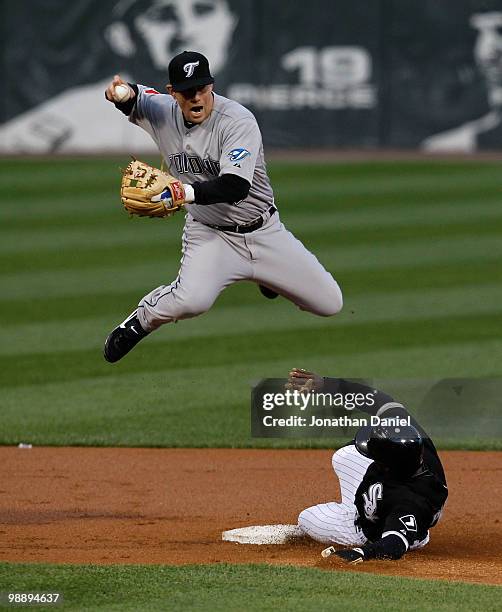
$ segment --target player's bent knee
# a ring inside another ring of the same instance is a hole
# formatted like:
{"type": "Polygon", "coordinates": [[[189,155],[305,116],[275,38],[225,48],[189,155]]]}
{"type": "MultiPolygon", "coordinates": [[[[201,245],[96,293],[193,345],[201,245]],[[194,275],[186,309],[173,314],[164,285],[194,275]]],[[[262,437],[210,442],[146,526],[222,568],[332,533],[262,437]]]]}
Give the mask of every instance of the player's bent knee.
{"type": "Polygon", "coordinates": [[[343,308],[343,298],[341,290],[337,283],[333,279],[333,285],[330,290],[324,293],[322,302],[319,302],[312,310],[313,313],[319,316],[328,317],[338,314],[343,308]]]}
{"type": "Polygon", "coordinates": [[[335,281],[336,288],[333,290],[328,311],[324,316],[332,316],[338,314],[342,310],[343,306],[343,296],[340,288],[335,281]]]}
{"type": "Polygon", "coordinates": [[[339,287],[338,286],[338,290],[336,298],[334,302],[334,306],[336,307],[334,314],[336,314],[340,312],[343,308],[343,295],[339,287]]]}
{"type": "Polygon", "coordinates": [[[306,509],[302,511],[298,517],[298,525],[301,531],[306,535],[319,542],[324,543],[332,541],[328,537],[320,533],[316,528],[316,524],[315,515],[312,511],[317,507],[315,506],[306,509]]]}
{"type": "Polygon", "coordinates": [[[312,525],[312,521],[311,508],[307,508],[300,513],[298,517],[298,525],[302,531],[308,535],[310,535],[312,525]]]}
{"type": "Polygon", "coordinates": [[[298,524],[302,530],[307,531],[312,528],[312,527],[315,522],[315,512],[316,506],[312,506],[303,510],[298,517],[298,524]]]}
{"type": "Polygon", "coordinates": [[[210,297],[201,295],[199,296],[191,296],[184,299],[176,299],[175,305],[173,303],[172,309],[175,314],[175,318],[178,320],[196,317],[208,311],[213,306],[214,300],[210,297]]]}
{"type": "Polygon", "coordinates": [[[355,445],[348,445],[342,447],[334,452],[332,459],[332,464],[334,471],[339,466],[344,463],[345,458],[352,453],[354,449],[350,447],[355,445]]]}
{"type": "Polygon", "coordinates": [[[143,299],[140,303],[140,307],[144,309],[144,313],[149,325],[152,329],[169,322],[196,317],[210,309],[214,302],[214,299],[203,296],[185,296],[177,294],[174,292],[170,292],[156,301],[151,303],[147,300],[143,299]]]}

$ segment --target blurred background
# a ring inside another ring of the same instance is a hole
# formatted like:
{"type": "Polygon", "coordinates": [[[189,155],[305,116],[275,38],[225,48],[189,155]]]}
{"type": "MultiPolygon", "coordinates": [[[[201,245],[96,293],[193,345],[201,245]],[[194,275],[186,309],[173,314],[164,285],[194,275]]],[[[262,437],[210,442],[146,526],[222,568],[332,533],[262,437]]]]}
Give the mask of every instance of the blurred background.
{"type": "Polygon", "coordinates": [[[103,90],[114,73],[164,91],[170,57],[186,49],[197,49],[209,57],[216,80],[216,90],[247,105],[258,117],[267,148],[400,148],[467,152],[501,147],[500,107],[502,103],[502,0],[421,0],[363,0],[309,1],[308,6],[283,0],[81,0],[69,3],[64,0],[1,0],[2,34],[0,43],[2,95],[0,101],[0,151],[6,153],[96,152],[120,149],[133,143],[137,150],[154,151],[148,137],[125,123],[103,99],[103,90]]]}
{"type": "MultiPolygon", "coordinates": [[[[371,0],[311,0],[308,5],[281,0],[78,0],[0,0],[1,21],[0,172],[0,443],[204,446],[294,445],[294,441],[250,439],[250,386],[263,377],[284,377],[293,365],[327,375],[393,381],[418,379],[418,388],[430,388],[444,378],[499,377],[502,372],[502,218],[500,169],[502,84],[502,0],[371,0]],[[185,49],[197,49],[209,57],[216,79],[216,91],[241,102],[255,113],[262,130],[272,183],[282,220],[324,264],[342,286],[345,304],[342,314],[325,320],[300,311],[284,299],[265,301],[253,283],[239,283],[225,290],[210,312],[195,319],[163,327],[117,365],[105,364],[101,352],[106,336],[154,286],[171,283],[179,268],[183,214],[169,220],[127,219],[119,200],[120,169],[133,153],[159,165],[159,155],[150,139],[104,99],[104,89],[114,74],[164,90],[170,57],[185,49]]],[[[468,403],[469,427],[462,447],[501,448],[497,430],[480,433],[479,419],[502,414],[502,400],[496,392],[468,403]]],[[[327,439],[298,444],[331,446],[327,439]]]]}

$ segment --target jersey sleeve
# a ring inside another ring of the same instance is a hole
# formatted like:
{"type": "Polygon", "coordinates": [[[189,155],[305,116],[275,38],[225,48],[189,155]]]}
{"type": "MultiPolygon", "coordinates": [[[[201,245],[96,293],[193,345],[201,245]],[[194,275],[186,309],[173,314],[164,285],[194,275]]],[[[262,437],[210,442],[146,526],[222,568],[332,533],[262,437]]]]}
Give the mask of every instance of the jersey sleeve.
{"type": "Polygon", "coordinates": [[[254,117],[248,117],[232,122],[226,129],[223,135],[220,162],[220,176],[224,174],[235,174],[245,179],[251,184],[253,179],[256,163],[262,147],[262,137],[257,123],[254,117]]]}
{"type": "Polygon", "coordinates": [[[153,88],[138,84],[138,93],[135,105],[128,119],[143,129],[157,142],[157,130],[159,126],[164,124],[166,112],[169,112],[174,103],[170,95],[160,93],[153,88]]]}
{"type": "Polygon", "coordinates": [[[423,504],[417,503],[415,504],[408,503],[395,507],[385,520],[381,538],[384,539],[391,535],[400,537],[407,550],[414,545],[424,540],[427,536],[429,528],[433,519],[430,511],[423,504]]]}

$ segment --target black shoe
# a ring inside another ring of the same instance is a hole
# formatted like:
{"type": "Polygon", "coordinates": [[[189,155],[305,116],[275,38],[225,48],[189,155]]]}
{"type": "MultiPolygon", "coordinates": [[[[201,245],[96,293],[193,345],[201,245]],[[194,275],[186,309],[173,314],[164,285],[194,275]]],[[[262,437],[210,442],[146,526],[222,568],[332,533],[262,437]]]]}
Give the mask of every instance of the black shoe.
{"type": "Polygon", "coordinates": [[[142,339],[149,334],[141,326],[137,317],[137,311],[135,311],[125,321],[114,329],[109,335],[106,340],[103,353],[106,361],[113,363],[118,361],[123,357],[142,339]]]}
{"type": "Polygon", "coordinates": [[[259,288],[263,296],[269,299],[273,299],[277,298],[279,294],[271,289],[262,285],[259,285],[259,288]]]}

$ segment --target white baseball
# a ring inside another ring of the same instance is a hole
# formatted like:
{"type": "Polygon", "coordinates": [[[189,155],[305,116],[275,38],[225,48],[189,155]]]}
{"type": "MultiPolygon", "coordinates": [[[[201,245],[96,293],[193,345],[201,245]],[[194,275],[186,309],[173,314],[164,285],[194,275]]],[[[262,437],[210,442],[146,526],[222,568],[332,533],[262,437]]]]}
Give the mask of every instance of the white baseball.
{"type": "Polygon", "coordinates": [[[113,96],[115,101],[120,103],[125,102],[130,98],[131,92],[129,86],[120,84],[115,86],[114,91],[114,96],[113,96]]]}

